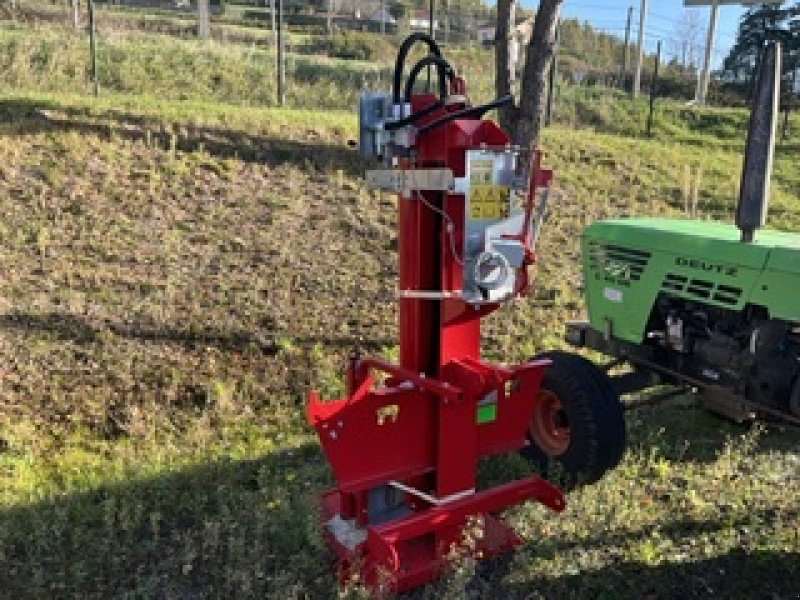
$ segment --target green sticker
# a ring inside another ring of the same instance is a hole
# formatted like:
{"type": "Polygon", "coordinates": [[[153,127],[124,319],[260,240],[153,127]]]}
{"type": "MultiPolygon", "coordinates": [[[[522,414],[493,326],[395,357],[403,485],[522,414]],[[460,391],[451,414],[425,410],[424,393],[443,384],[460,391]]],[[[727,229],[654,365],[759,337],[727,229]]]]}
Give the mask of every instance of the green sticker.
{"type": "Polygon", "coordinates": [[[483,424],[493,422],[497,419],[497,406],[496,402],[491,404],[478,405],[477,416],[477,424],[483,424]]]}

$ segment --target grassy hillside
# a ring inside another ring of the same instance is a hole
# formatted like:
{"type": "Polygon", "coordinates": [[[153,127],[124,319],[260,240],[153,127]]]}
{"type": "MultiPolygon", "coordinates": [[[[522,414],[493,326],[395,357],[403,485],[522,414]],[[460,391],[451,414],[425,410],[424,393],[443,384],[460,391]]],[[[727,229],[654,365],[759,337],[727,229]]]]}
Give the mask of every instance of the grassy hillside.
{"type": "MultiPolygon", "coordinates": [[[[261,37],[245,38],[230,34],[205,44],[179,34],[166,35],[115,21],[119,14],[111,12],[101,14],[98,58],[101,95],[127,94],[180,101],[210,101],[249,106],[275,106],[277,102],[274,47],[261,37]]],[[[90,94],[88,44],[85,33],[51,23],[0,23],[0,85],[6,89],[42,92],[90,94]]],[[[362,89],[389,89],[393,64],[392,46],[385,41],[375,51],[374,60],[346,60],[308,53],[323,50],[325,45],[295,35],[287,60],[287,107],[354,111],[362,89]]],[[[634,102],[619,91],[601,87],[561,85],[556,96],[554,119],[561,125],[637,137],[644,135],[648,109],[646,97],[634,102]]],[[[670,101],[658,101],[655,119],[654,136],[691,143],[740,145],[746,126],[746,111],[706,111],[670,101]]],[[[476,48],[448,48],[448,57],[467,79],[472,100],[477,103],[493,99],[493,56],[491,50],[476,48]]],[[[800,118],[792,118],[793,132],[800,132],[800,118]]]]}
{"type": "MultiPolygon", "coordinates": [[[[185,40],[158,35],[123,31],[112,31],[102,35],[98,55],[100,86],[103,91],[150,95],[177,100],[198,99],[222,101],[235,104],[272,105],[277,103],[275,61],[272,50],[253,45],[211,43],[201,46],[194,40],[185,40]]],[[[89,92],[87,39],[70,30],[46,27],[36,35],[30,35],[30,29],[0,29],[1,80],[4,86],[14,89],[33,89],[51,92],[89,92]]],[[[292,81],[287,91],[287,102],[294,107],[334,108],[353,105],[363,84],[375,80],[378,70],[366,63],[290,54],[287,67],[292,81]]]]}
{"type": "MultiPolygon", "coordinates": [[[[359,177],[364,166],[346,144],[355,135],[353,115],[158,101],[120,95],[93,101],[80,97],[22,94],[0,98],[0,209],[3,238],[0,260],[2,398],[0,405],[0,588],[17,597],[331,597],[335,589],[316,517],[315,498],[332,480],[313,436],[303,421],[304,394],[312,385],[330,397],[342,391],[340,365],[358,337],[369,352],[394,354],[394,199],[368,193],[359,177]]],[[[508,516],[531,542],[514,555],[509,569],[465,565],[454,576],[415,597],[460,597],[466,588],[479,597],[587,597],[683,597],[687,588],[696,598],[756,593],[788,598],[798,580],[800,457],[795,432],[747,430],[704,414],[684,399],[668,405],[629,413],[630,451],[621,468],[597,486],[570,494],[568,512],[555,519],[534,505],[517,508],[508,516]]],[[[582,224],[603,216],[683,213],[684,165],[704,169],[698,212],[702,218],[729,215],[740,162],[735,141],[702,140],[688,127],[678,135],[684,142],[647,141],[559,128],[547,131],[546,146],[558,180],[557,202],[545,234],[532,297],[499,312],[486,328],[488,356],[510,362],[561,344],[562,321],[582,314],[576,240],[582,224]]],[[[798,229],[796,147],[788,147],[779,156],[774,224],[798,229]]],[[[496,468],[517,472],[525,468],[513,460],[496,468]]]]}
{"type": "MultiPolygon", "coordinates": [[[[314,110],[272,109],[272,59],[258,46],[193,42],[119,30],[102,38],[103,94],[98,100],[85,95],[85,40],[64,29],[0,28],[0,294],[0,590],[9,597],[328,598],[337,594],[317,518],[316,499],[332,478],[302,412],[311,386],[330,398],[342,392],[341,366],[357,340],[367,352],[395,356],[395,199],[367,191],[360,176],[366,167],[348,142],[357,136],[352,103],[371,64],[294,56],[292,66],[307,65],[308,81],[292,85],[289,103],[314,110]]],[[[556,518],[529,504],[508,513],[529,543],[507,563],[476,567],[465,560],[450,578],[411,597],[608,598],[758,597],[793,598],[800,582],[800,448],[795,430],[739,427],[707,415],[684,397],[662,406],[628,412],[630,449],[622,467],[596,486],[571,493],[566,513],[556,518]]],[[[534,294],[494,314],[485,328],[487,357],[510,362],[562,345],[563,322],[583,314],[577,246],[582,226],[600,217],[649,214],[730,219],[736,194],[746,113],[661,106],[654,140],[642,139],[644,105],[591,89],[565,89],[557,124],[543,140],[558,186],[534,273],[534,294]]],[[[800,148],[796,136],[778,149],[771,226],[800,231],[800,148]]],[[[482,54],[458,56],[478,79],[477,94],[489,94],[482,54]]],[[[486,474],[525,472],[520,461],[510,460],[485,467],[486,474]]]]}

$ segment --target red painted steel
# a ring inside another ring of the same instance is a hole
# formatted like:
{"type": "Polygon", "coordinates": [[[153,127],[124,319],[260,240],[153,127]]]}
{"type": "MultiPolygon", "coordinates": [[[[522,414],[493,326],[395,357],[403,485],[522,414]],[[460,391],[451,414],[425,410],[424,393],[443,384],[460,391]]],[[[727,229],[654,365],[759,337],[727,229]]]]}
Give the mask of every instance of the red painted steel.
{"type": "MultiPolygon", "coordinates": [[[[521,540],[493,513],[528,500],[536,500],[559,512],[565,507],[563,494],[547,481],[535,476],[476,492],[477,461],[490,455],[522,449],[548,361],[538,361],[510,367],[489,364],[480,358],[480,319],[498,308],[498,304],[473,306],[456,297],[442,300],[399,298],[400,365],[374,359],[352,359],[347,374],[347,396],[340,400],[324,402],[312,391],[307,408],[308,421],[315,428],[338,485],[322,497],[326,539],[336,555],[342,581],[355,577],[376,589],[403,591],[432,580],[445,568],[449,549],[461,541],[462,531],[471,518],[476,517],[484,524],[477,551],[486,558],[514,548],[521,540]],[[494,419],[478,422],[479,407],[494,405],[494,419]],[[376,385],[375,371],[387,376],[381,387],[376,385]]],[[[464,247],[465,197],[441,192],[420,192],[398,199],[399,290],[446,292],[461,290],[463,282],[461,257],[453,255],[464,247]]],[[[465,176],[467,150],[508,145],[508,137],[495,123],[485,120],[460,118],[420,136],[412,160],[405,160],[399,168],[449,167],[457,178],[465,176]]],[[[538,157],[532,170],[531,186],[548,186],[551,173],[539,168],[538,157]]],[[[458,104],[438,110],[421,121],[421,125],[464,107],[458,104]]],[[[414,96],[411,107],[415,112],[436,100],[431,95],[414,96]]],[[[530,232],[526,226],[518,238],[528,245],[530,232]]]]}

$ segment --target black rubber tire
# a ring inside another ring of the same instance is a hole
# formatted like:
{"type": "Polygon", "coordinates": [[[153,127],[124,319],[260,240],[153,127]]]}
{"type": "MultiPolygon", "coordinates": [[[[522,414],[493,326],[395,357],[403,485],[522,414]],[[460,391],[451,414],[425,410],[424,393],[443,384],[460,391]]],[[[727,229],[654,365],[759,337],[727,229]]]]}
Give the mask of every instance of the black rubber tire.
{"type": "Polygon", "coordinates": [[[534,359],[548,359],[552,362],[543,379],[542,388],[550,391],[558,397],[568,420],[570,435],[569,445],[561,455],[549,456],[530,438],[527,446],[519,452],[540,469],[548,470],[555,464],[563,477],[562,483],[566,488],[594,483],[619,464],[623,457],[626,444],[624,410],[618,394],[608,376],[595,365],[579,355],[558,351],[537,355],[534,359]]]}

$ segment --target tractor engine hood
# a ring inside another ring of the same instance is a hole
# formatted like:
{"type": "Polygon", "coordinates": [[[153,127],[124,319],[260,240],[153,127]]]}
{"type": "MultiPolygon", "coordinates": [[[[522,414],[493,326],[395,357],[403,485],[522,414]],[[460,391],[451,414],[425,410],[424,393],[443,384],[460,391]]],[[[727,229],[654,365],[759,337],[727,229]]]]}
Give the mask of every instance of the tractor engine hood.
{"type": "Polygon", "coordinates": [[[759,231],[753,244],[745,244],[740,241],[740,234],[736,227],[724,223],[669,219],[623,219],[597,222],[588,227],[583,234],[586,239],[599,239],[642,250],[683,256],[706,260],[711,259],[759,270],[772,270],[800,274],[800,234],[769,230],[759,231]]]}

